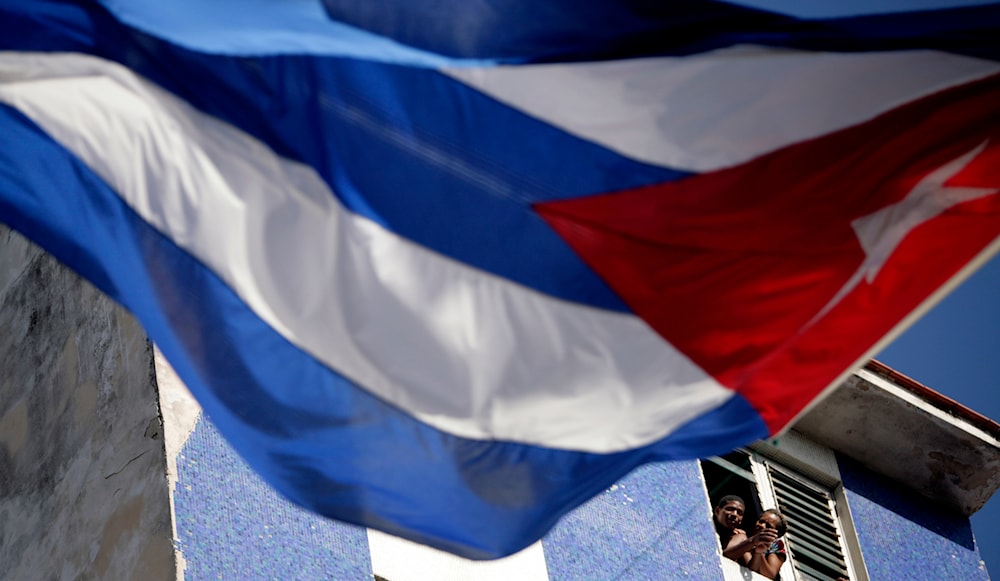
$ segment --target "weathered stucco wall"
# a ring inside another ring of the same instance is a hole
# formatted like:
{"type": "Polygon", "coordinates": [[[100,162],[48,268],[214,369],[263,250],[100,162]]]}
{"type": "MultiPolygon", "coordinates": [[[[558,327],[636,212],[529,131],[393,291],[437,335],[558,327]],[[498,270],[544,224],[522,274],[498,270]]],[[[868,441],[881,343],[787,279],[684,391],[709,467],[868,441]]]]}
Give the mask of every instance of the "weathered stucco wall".
{"type": "Polygon", "coordinates": [[[0,224],[0,579],[175,579],[175,566],[163,440],[157,404],[152,348],[139,325],[126,312],[26,240],[0,224]]]}

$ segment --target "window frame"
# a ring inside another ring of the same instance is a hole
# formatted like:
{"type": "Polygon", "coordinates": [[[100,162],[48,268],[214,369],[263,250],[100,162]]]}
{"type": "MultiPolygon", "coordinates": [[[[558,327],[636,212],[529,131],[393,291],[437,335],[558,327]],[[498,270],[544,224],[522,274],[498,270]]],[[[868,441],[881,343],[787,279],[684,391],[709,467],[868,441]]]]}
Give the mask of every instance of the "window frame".
{"type": "MultiPolygon", "coordinates": [[[[714,529],[714,503],[719,495],[710,490],[704,463],[711,463],[743,479],[753,478],[750,484],[757,498],[745,499],[747,504],[756,503],[763,510],[778,507],[778,499],[770,471],[778,471],[785,480],[792,479],[797,485],[808,487],[828,498],[828,508],[839,542],[839,551],[845,562],[850,581],[869,581],[834,454],[827,448],[817,445],[792,431],[778,439],[756,443],[747,448],[742,448],[732,451],[747,455],[750,467],[749,471],[720,457],[701,459],[699,463],[714,529]]],[[[722,548],[716,536],[716,545],[726,581],[766,580],[767,579],[722,556],[722,548]]],[[[794,548],[789,541],[789,555],[780,571],[781,579],[788,581],[808,579],[794,569],[794,548]]],[[[752,524],[745,518],[743,529],[752,528],[752,524]]]]}

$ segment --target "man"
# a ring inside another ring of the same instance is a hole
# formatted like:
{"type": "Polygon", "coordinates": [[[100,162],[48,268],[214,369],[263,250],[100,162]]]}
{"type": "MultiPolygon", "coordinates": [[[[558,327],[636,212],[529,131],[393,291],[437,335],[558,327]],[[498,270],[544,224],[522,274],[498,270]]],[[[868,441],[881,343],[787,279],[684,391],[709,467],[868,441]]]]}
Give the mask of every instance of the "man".
{"type": "Polygon", "coordinates": [[[749,545],[745,531],[739,528],[742,522],[745,510],[745,503],[741,497],[734,495],[726,495],[719,500],[714,510],[715,524],[724,556],[735,561],[740,562],[749,545]]]}

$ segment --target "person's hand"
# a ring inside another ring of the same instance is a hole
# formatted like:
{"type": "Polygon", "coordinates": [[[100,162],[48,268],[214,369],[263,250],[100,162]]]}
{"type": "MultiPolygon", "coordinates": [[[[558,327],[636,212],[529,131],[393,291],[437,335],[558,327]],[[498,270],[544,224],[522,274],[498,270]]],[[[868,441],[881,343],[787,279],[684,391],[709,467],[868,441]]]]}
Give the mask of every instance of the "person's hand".
{"type": "Polygon", "coordinates": [[[765,529],[756,532],[750,540],[753,542],[753,551],[759,553],[765,552],[771,545],[777,537],[776,531],[769,529],[765,529]]]}

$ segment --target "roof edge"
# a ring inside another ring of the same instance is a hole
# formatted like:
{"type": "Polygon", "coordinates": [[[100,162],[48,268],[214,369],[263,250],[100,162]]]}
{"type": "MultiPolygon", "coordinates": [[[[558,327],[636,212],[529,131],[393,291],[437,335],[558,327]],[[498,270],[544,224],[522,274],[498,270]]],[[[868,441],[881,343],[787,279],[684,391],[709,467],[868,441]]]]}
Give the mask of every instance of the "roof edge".
{"type": "Polygon", "coordinates": [[[953,415],[961,418],[971,423],[976,427],[1000,439],[1000,423],[989,418],[949,397],[944,395],[877,360],[872,359],[865,365],[866,369],[883,377],[941,409],[953,415]]]}

